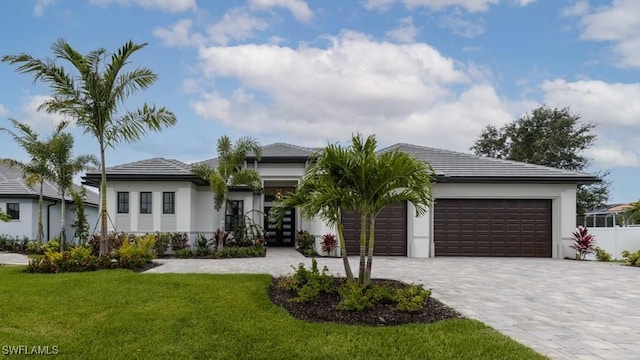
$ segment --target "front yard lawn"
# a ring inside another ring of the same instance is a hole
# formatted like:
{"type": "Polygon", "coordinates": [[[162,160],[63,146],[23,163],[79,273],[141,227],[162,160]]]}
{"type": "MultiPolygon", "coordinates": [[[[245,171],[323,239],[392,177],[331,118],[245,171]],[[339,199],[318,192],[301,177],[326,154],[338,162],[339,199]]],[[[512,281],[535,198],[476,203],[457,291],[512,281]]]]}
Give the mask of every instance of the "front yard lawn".
{"type": "Polygon", "coordinates": [[[146,274],[133,273],[127,270],[106,270],[86,273],[36,274],[23,273],[24,266],[0,266],[0,349],[4,356],[11,346],[43,346],[56,347],[59,359],[204,359],[360,359],[542,359],[545,358],[477,321],[469,320],[449,320],[433,324],[418,324],[390,327],[369,327],[342,325],[329,323],[313,324],[294,319],[285,310],[274,305],[266,294],[272,279],[269,275],[146,274]]]}

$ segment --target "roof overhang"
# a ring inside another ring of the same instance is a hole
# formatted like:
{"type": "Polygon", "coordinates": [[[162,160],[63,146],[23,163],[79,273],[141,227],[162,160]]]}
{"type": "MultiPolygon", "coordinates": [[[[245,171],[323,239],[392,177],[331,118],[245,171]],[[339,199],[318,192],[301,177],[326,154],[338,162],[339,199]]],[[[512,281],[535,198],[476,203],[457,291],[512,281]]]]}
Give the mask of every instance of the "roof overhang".
{"type": "MultiPolygon", "coordinates": [[[[194,175],[173,175],[151,174],[106,174],[107,181],[181,181],[186,181],[191,182],[197,185],[208,185],[208,181],[194,175]]],[[[91,174],[87,174],[82,177],[82,184],[95,187],[99,187],[102,175],[93,173],[91,174]]]]}
{"type": "Polygon", "coordinates": [[[588,176],[580,177],[576,176],[572,177],[555,176],[535,177],[525,177],[489,176],[454,176],[438,175],[436,178],[436,182],[443,183],[526,183],[530,184],[534,183],[543,184],[592,184],[602,182],[602,179],[592,176],[588,176]]]}

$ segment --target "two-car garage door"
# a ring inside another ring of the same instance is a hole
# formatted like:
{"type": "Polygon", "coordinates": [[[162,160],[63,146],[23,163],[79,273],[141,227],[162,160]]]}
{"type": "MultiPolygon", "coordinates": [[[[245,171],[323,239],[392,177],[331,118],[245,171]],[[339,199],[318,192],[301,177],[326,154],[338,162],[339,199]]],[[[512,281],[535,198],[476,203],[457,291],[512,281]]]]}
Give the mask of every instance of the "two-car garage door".
{"type": "MultiPolygon", "coordinates": [[[[484,256],[507,257],[551,257],[551,200],[539,199],[437,199],[433,211],[433,233],[435,248],[435,256],[484,256]]],[[[376,223],[376,240],[374,254],[381,256],[407,256],[407,218],[406,203],[392,205],[378,216],[376,223]]],[[[344,214],[343,219],[348,254],[356,256],[359,252],[358,242],[360,225],[357,214],[344,214]]]]}
{"type": "Polygon", "coordinates": [[[529,199],[441,199],[436,202],[434,209],[434,239],[436,256],[485,256],[508,257],[551,257],[551,200],[529,199]]]}

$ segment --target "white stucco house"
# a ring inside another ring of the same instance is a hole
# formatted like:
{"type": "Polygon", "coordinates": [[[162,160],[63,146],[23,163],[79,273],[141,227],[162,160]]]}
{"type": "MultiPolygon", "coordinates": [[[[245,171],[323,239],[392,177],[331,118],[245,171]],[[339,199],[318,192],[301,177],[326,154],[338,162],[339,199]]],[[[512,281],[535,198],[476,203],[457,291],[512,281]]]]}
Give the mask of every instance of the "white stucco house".
{"type": "MultiPolygon", "coordinates": [[[[33,240],[37,238],[37,230],[39,206],[39,185],[30,186],[25,180],[21,170],[0,162],[0,208],[12,218],[9,222],[0,222],[0,235],[21,239],[26,238],[33,240]]],[[[46,180],[43,187],[44,200],[43,207],[43,222],[44,240],[47,241],[57,237],[60,232],[61,216],[61,198],[55,185],[46,180]]],[[[98,216],[98,195],[91,191],[87,191],[87,197],[85,203],[85,211],[90,227],[96,226],[98,216]]],[[[71,209],[73,202],[71,196],[67,195],[65,199],[66,224],[65,229],[68,242],[74,238],[74,229],[69,225],[76,219],[71,209]]],[[[75,186],[75,190],[80,190],[80,186],[75,186]]]]}
{"type": "MultiPolygon", "coordinates": [[[[377,217],[375,254],[421,258],[439,256],[490,256],[563,258],[575,254],[569,247],[576,224],[576,188],[578,184],[598,182],[598,178],[592,175],[517,162],[501,160],[409,144],[397,144],[379,151],[398,149],[432,165],[437,174],[433,188],[436,204],[426,215],[417,218],[411,204],[401,203],[389,207],[377,217]]],[[[108,212],[113,220],[112,230],[131,232],[176,231],[192,234],[202,233],[209,234],[221,227],[229,227],[235,215],[251,211],[255,221],[263,223],[267,232],[269,246],[294,246],[295,230],[306,230],[318,237],[333,230],[319,220],[304,220],[294,208],[285,220],[281,229],[269,224],[267,215],[280,195],[295,189],[315,149],[280,143],[263,146],[261,161],[249,156],[244,166],[258,170],[262,177],[264,189],[258,195],[241,188],[232,190],[226,216],[213,210],[213,195],[207,183],[190,172],[191,165],[176,160],[155,158],[107,168],[108,212]]],[[[356,255],[359,224],[353,215],[345,215],[343,219],[348,252],[356,255]]],[[[90,186],[99,186],[100,173],[87,173],[83,180],[90,186]]],[[[203,161],[215,165],[216,159],[203,161]]]]}

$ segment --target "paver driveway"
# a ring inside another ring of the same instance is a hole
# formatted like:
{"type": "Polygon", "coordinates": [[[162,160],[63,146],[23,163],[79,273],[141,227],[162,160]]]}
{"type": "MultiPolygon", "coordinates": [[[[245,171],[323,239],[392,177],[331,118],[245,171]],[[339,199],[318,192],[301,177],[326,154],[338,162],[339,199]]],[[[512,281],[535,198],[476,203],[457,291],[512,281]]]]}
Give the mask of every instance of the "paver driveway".
{"type": "MultiPolygon", "coordinates": [[[[457,309],[467,316],[479,320],[522,343],[554,359],[640,359],[640,268],[632,268],[617,264],[546,259],[508,258],[455,258],[411,259],[399,257],[375,257],[373,267],[373,276],[421,283],[432,289],[434,297],[457,309]]],[[[231,273],[269,273],[275,275],[291,273],[291,265],[310,261],[291,249],[269,249],[267,258],[256,259],[210,260],[161,260],[165,265],[150,270],[149,273],[176,272],[231,273]]],[[[331,273],[341,273],[342,263],[340,259],[320,258],[319,265],[327,265],[331,273]]],[[[351,264],[357,270],[357,258],[351,258],[351,264]]]]}

